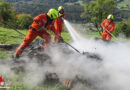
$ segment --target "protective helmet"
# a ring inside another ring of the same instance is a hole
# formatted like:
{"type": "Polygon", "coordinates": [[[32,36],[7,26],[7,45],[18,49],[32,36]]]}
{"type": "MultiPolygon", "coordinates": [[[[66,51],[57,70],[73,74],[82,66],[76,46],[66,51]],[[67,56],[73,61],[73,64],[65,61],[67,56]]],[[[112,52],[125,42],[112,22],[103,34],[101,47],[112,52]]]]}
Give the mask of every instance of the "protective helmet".
{"type": "Polygon", "coordinates": [[[50,18],[51,19],[55,19],[59,17],[58,15],[58,11],[54,9],[50,9],[48,13],[48,15],[50,18]]]}
{"type": "Polygon", "coordinates": [[[59,12],[63,11],[64,13],[64,7],[63,6],[59,6],[58,9],[59,12]]]}
{"type": "Polygon", "coordinates": [[[111,14],[109,15],[108,15],[107,19],[109,19],[114,20],[114,16],[111,14]]]}

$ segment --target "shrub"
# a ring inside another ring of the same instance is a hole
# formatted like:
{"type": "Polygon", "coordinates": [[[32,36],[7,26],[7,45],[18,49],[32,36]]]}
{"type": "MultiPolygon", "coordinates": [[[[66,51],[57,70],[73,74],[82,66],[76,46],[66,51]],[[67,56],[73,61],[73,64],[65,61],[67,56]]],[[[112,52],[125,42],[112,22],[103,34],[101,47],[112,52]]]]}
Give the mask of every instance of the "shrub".
{"type": "Polygon", "coordinates": [[[123,33],[127,36],[125,37],[130,37],[130,18],[126,20],[121,22],[118,22],[115,27],[115,31],[112,33],[117,36],[121,33],[123,33]]]}
{"type": "Polygon", "coordinates": [[[18,14],[17,16],[17,20],[18,28],[21,29],[28,29],[31,24],[33,21],[33,19],[31,15],[27,14],[18,14]]]}

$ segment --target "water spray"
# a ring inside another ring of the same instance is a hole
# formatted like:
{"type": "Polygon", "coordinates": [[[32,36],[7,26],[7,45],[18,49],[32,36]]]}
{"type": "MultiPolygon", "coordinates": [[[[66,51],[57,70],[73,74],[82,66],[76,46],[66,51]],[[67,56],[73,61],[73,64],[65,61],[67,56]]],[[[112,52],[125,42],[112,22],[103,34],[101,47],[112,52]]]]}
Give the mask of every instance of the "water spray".
{"type": "Polygon", "coordinates": [[[84,39],[79,35],[80,34],[75,31],[75,30],[68,21],[64,19],[64,22],[67,29],[71,36],[73,41],[76,42],[82,39],[84,39]]]}

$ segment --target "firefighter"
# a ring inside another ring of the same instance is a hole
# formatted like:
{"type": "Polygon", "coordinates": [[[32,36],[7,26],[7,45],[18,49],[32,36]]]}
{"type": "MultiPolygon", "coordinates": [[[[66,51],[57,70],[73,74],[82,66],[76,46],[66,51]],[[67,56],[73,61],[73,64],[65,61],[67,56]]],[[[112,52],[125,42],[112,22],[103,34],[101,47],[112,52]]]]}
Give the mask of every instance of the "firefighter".
{"type": "Polygon", "coordinates": [[[58,12],[58,11],[54,9],[51,9],[47,12],[49,13],[44,13],[37,16],[33,19],[33,23],[32,23],[28,33],[26,37],[24,39],[22,44],[18,47],[14,56],[14,58],[19,58],[19,57],[22,53],[25,48],[38,36],[39,36],[45,40],[45,42],[43,46],[45,48],[47,47],[47,43],[48,45],[51,39],[51,35],[46,31],[48,30],[52,30],[54,33],[56,37],[57,34],[55,30],[54,23],[54,19],[58,18],[59,17],[58,12]]]}
{"type": "Polygon", "coordinates": [[[111,40],[112,34],[112,33],[114,30],[115,25],[113,19],[114,21],[114,17],[111,13],[110,15],[108,15],[107,19],[106,19],[101,23],[102,29],[103,27],[103,32],[101,38],[107,40],[111,40]]]}
{"type": "Polygon", "coordinates": [[[62,30],[63,26],[63,18],[64,20],[66,16],[64,12],[64,7],[63,6],[59,6],[58,8],[59,18],[55,19],[55,27],[56,31],[58,34],[59,35],[55,36],[54,37],[55,42],[64,42],[64,41],[61,35],[62,30]]]}
{"type": "Polygon", "coordinates": [[[1,75],[0,78],[0,88],[2,86],[3,88],[4,84],[3,77],[1,75]]]}

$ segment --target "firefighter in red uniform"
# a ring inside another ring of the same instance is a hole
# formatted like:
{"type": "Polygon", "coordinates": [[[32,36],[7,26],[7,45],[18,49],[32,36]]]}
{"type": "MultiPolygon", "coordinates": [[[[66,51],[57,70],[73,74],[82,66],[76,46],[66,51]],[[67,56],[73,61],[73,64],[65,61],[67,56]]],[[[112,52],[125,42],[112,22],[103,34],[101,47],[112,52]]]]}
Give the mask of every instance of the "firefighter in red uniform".
{"type": "Polygon", "coordinates": [[[103,32],[101,37],[102,39],[111,40],[112,34],[112,33],[114,30],[115,25],[113,21],[114,17],[114,16],[110,14],[111,15],[108,15],[107,19],[106,19],[101,23],[102,29],[103,27],[103,32]]]}
{"type": "Polygon", "coordinates": [[[51,35],[46,31],[48,30],[52,30],[54,33],[56,37],[57,33],[55,30],[54,24],[53,20],[59,17],[58,12],[58,11],[54,9],[51,9],[47,12],[49,13],[41,14],[37,16],[33,19],[33,22],[26,37],[24,38],[23,42],[20,46],[20,47],[17,48],[16,53],[14,57],[15,58],[19,58],[19,57],[22,53],[25,48],[38,36],[39,36],[44,39],[45,39],[45,44],[43,45],[45,49],[48,43],[49,43],[51,39],[51,35]]]}
{"type": "Polygon", "coordinates": [[[3,86],[4,86],[4,84],[2,76],[0,76],[0,87],[3,86]]]}
{"type": "Polygon", "coordinates": [[[54,40],[57,42],[63,42],[64,41],[62,37],[61,38],[61,34],[63,26],[63,19],[65,19],[65,15],[66,16],[64,12],[64,7],[63,6],[59,6],[58,8],[59,18],[55,19],[55,26],[56,32],[59,34],[56,36],[54,36],[54,40]]]}
{"type": "Polygon", "coordinates": [[[3,79],[1,75],[0,78],[0,83],[3,82],[3,79]]]}

